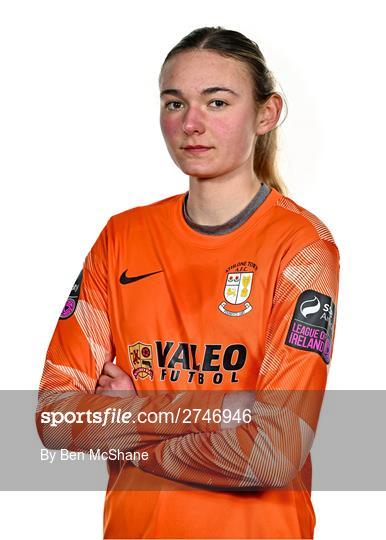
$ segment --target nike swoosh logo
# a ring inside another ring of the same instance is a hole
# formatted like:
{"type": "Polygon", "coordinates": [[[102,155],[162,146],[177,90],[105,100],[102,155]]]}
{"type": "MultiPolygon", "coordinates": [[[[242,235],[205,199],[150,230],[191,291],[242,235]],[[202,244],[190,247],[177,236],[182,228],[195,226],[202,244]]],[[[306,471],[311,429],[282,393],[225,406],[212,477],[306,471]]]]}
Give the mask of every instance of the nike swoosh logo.
{"type": "Polygon", "coordinates": [[[140,280],[154,274],[161,272],[163,272],[163,270],[157,271],[142,275],[137,276],[129,277],[126,276],[127,269],[121,274],[120,279],[120,283],[124,285],[127,284],[140,280]]]}

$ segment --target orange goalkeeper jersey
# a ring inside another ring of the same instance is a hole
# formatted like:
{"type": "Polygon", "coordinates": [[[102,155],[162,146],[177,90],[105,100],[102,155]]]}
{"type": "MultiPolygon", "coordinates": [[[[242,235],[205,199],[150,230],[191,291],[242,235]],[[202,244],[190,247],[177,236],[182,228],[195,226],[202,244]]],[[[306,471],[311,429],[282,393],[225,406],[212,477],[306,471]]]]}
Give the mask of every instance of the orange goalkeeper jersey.
{"type": "Polygon", "coordinates": [[[183,215],[185,192],[148,205],[133,208],[111,217],[91,248],[61,314],[50,343],[39,390],[37,425],[42,442],[48,447],[87,451],[91,448],[115,448],[148,451],[148,459],[109,461],[109,486],[105,497],[104,538],[187,538],[192,539],[313,538],[315,517],[310,497],[310,450],[317,423],[333,347],[338,289],[339,252],[327,227],[314,215],[273,189],[247,219],[225,234],[209,234],[193,228],[183,215]],[[113,402],[127,412],[184,413],[188,421],[131,423],[112,427],[105,437],[92,426],[49,426],[41,420],[46,411],[87,410],[91,398],[95,409],[102,410],[113,402]],[[132,377],[138,396],[115,398],[93,394],[105,362],[113,360],[132,377]],[[255,391],[250,419],[227,429],[213,416],[213,411],[223,411],[223,396],[237,390],[255,391]]]}

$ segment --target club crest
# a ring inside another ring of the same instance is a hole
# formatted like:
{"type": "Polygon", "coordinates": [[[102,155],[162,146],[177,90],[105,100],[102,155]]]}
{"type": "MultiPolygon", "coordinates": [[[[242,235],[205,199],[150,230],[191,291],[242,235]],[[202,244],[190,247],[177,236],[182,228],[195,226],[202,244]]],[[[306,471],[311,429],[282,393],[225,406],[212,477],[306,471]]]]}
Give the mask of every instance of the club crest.
{"type": "MultiPolygon", "coordinates": [[[[251,304],[247,300],[250,296],[253,280],[254,272],[250,271],[235,271],[237,268],[227,272],[223,294],[226,301],[221,302],[218,308],[225,314],[231,316],[240,316],[249,312],[252,308],[251,304]],[[242,308],[240,309],[236,309],[231,306],[237,306],[242,308]]],[[[256,267],[253,262],[248,264],[251,266],[256,267]]]]}
{"type": "Polygon", "coordinates": [[[128,346],[129,355],[132,367],[132,372],[135,379],[143,380],[149,377],[152,381],[154,375],[152,367],[152,346],[149,344],[145,344],[141,342],[135,342],[137,343],[128,346]]]}

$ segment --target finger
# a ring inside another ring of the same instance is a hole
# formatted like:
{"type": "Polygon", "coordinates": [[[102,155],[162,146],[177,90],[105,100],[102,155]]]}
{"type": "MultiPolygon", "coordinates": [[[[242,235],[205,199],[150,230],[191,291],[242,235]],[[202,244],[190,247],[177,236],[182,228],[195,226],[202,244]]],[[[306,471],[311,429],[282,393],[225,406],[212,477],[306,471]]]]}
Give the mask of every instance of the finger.
{"type": "Polygon", "coordinates": [[[128,375],[120,368],[113,363],[111,362],[106,362],[104,365],[103,369],[103,373],[109,376],[114,378],[119,376],[123,374],[124,374],[128,375]]]}
{"type": "Polygon", "coordinates": [[[98,381],[98,385],[102,386],[103,387],[110,386],[114,379],[111,377],[102,374],[99,378],[98,381]]]}

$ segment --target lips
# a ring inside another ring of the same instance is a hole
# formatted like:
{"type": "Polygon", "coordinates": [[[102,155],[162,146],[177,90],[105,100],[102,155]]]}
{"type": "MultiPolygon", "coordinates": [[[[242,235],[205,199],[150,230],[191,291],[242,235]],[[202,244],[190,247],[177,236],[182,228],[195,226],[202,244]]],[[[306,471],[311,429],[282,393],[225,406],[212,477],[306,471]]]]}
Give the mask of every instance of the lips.
{"type": "Polygon", "coordinates": [[[191,154],[195,154],[202,153],[209,151],[212,147],[208,147],[201,145],[189,145],[185,147],[182,148],[186,151],[191,154]]]}
{"type": "Polygon", "coordinates": [[[193,149],[193,150],[198,149],[208,149],[211,147],[208,147],[200,145],[189,145],[183,148],[190,150],[193,149]]]}

